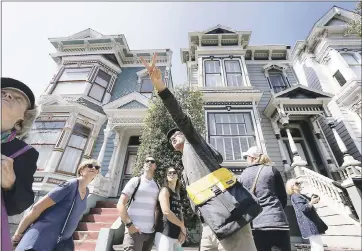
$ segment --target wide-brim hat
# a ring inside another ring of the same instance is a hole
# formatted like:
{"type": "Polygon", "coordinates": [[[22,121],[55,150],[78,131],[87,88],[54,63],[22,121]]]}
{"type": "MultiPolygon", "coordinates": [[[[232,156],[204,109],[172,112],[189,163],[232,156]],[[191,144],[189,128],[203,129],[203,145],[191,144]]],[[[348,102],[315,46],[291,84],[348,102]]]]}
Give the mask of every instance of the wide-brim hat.
{"type": "Polygon", "coordinates": [[[12,89],[21,92],[28,100],[30,107],[29,105],[29,109],[34,109],[35,103],[35,98],[33,93],[29,87],[22,82],[18,80],[10,78],[1,78],[1,89],[12,89]]]}
{"type": "Polygon", "coordinates": [[[174,128],[172,128],[172,129],[168,131],[167,135],[167,139],[170,140],[170,139],[175,132],[180,131],[180,129],[176,127],[174,128]]]}

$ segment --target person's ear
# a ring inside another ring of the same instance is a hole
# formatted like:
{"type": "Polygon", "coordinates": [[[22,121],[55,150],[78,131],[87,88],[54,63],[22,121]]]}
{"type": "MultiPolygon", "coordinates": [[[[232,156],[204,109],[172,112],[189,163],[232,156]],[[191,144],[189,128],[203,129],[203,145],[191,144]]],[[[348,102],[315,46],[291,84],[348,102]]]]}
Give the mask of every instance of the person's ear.
{"type": "Polygon", "coordinates": [[[23,120],[21,119],[17,121],[14,125],[14,129],[17,131],[21,131],[23,128],[23,120]]]}

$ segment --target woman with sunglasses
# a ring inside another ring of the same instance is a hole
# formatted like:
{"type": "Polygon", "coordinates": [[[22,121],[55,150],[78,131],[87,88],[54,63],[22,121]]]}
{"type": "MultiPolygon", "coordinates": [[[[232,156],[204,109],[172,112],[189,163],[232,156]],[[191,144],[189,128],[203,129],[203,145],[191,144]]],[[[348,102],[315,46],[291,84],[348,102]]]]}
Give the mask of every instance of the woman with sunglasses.
{"type": "Polygon", "coordinates": [[[55,250],[70,251],[74,250],[74,244],[72,236],[77,227],[82,215],[86,208],[89,191],[87,185],[96,177],[100,170],[100,166],[96,160],[87,160],[80,164],[76,172],[77,178],[68,181],[57,187],[50,192],[37,202],[23,218],[18,227],[12,239],[14,244],[18,244],[15,251],[23,251],[27,250],[34,251],[50,251],[55,250]]]}
{"type": "Polygon", "coordinates": [[[169,167],[165,172],[164,182],[164,186],[161,190],[159,196],[159,201],[161,209],[161,214],[158,221],[156,226],[156,230],[155,243],[157,251],[176,251],[185,240],[186,234],[186,229],[184,225],[181,200],[180,195],[181,182],[178,178],[178,175],[174,167],[169,167]]]}
{"type": "Polygon", "coordinates": [[[295,179],[289,179],[286,184],[286,191],[291,197],[291,201],[296,215],[299,228],[303,238],[305,239],[309,239],[311,247],[311,251],[324,251],[324,248],[321,236],[321,234],[324,234],[328,227],[319,216],[316,211],[313,205],[318,203],[320,199],[318,195],[312,195],[312,199],[306,196],[301,194],[301,182],[299,182],[295,179]]]}

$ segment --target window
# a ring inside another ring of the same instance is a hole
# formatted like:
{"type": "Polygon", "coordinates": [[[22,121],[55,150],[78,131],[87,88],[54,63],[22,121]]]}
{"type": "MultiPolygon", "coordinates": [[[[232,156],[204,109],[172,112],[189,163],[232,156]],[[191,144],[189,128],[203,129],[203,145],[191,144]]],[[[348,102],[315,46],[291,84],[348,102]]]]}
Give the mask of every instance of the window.
{"type": "Polygon", "coordinates": [[[221,67],[221,61],[219,60],[206,60],[205,62],[204,60],[205,74],[205,83],[206,87],[216,87],[223,86],[222,80],[221,67]]]}
{"type": "Polygon", "coordinates": [[[281,71],[275,70],[269,70],[268,72],[270,84],[275,94],[276,93],[283,91],[288,88],[288,85],[281,71]]]}
{"type": "Polygon", "coordinates": [[[225,63],[225,68],[227,84],[229,86],[234,86],[239,87],[243,86],[243,84],[241,68],[240,64],[238,60],[227,60],[223,63],[225,63]]]}
{"type": "Polygon", "coordinates": [[[74,127],[71,135],[62,157],[62,158],[58,167],[58,171],[71,174],[75,174],[77,168],[82,158],[83,153],[90,133],[90,129],[80,124],[76,123],[74,127]]]}
{"type": "Polygon", "coordinates": [[[355,54],[349,53],[341,53],[342,56],[351,69],[353,70],[357,77],[361,77],[361,63],[359,63],[357,59],[354,55],[355,54]]]}
{"type": "Polygon", "coordinates": [[[32,146],[40,153],[38,158],[37,165],[38,169],[42,170],[45,169],[48,160],[49,160],[61,132],[65,125],[65,121],[36,121],[34,124],[25,141],[32,146]]]}
{"type": "Polygon", "coordinates": [[[255,145],[255,136],[254,129],[250,112],[241,112],[239,113],[208,113],[208,124],[209,140],[210,144],[216,148],[223,156],[225,161],[243,161],[242,152],[248,151],[248,148],[255,145]]]}
{"type": "Polygon", "coordinates": [[[150,98],[152,97],[153,90],[154,88],[150,78],[143,78],[141,82],[140,93],[150,98]]]}
{"type": "Polygon", "coordinates": [[[99,70],[96,78],[92,85],[92,86],[89,92],[88,96],[96,100],[101,102],[104,96],[107,87],[109,82],[110,82],[111,76],[101,70],[99,70]]]}
{"type": "Polygon", "coordinates": [[[62,75],[58,81],[60,82],[67,81],[87,81],[87,78],[91,69],[90,67],[87,67],[83,68],[65,68],[63,73],[62,74],[62,75]]]}
{"type": "Polygon", "coordinates": [[[341,86],[343,86],[346,82],[345,78],[343,76],[339,70],[337,70],[337,71],[333,76],[337,81],[340,85],[341,86]]]}
{"type": "Polygon", "coordinates": [[[55,87],[55,88],[52,93],[53,94],[83,94],[86,88],[88,79],[88,76],[92,68],[88,67],[84,67],[86,68],[65,68],[55,87]]]}

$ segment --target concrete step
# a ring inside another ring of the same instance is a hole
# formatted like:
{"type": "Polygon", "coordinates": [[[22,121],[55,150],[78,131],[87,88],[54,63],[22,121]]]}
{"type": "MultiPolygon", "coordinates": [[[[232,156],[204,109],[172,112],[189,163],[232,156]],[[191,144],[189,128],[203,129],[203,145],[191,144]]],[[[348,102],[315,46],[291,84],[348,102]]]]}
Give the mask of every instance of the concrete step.
{"type": "Polygon", "coordinates": [[[361,246],[361,242],[362,240],[360,236],[353,236],[343,235],[343,233],[339,234],[341,235],[326,235],[328,234],[322,235],[322,237],[323,243],[327,243],[328,247],[333,247],[341,249],[341,247],[346,248],[343,250],[348,250],[347,248],[358,251],[362,250],[361,246]]]}
{"type": "MultiPolygon", "coordinates": [[[[186,251],[198,251],[199,249],[199,247],[183,247],[183,250],[186,251]]],[[[113,245],[113,249],[116,251],[122,251],[124,250],[122,245],[113,245]]],[[[154,246],[151,251],[156,251],[156,247],[154,246]]]]}
{"type": "Polygon", "coordinates": [[[97,201],[96,204],[96,208],[116,208],[116,203],[108,201],[97,201]]]}
{"type": "Polygon", "coordinates": [[[97,223],[87,222],[80,222],[78,225],[77,231],[100,231],[101,228],[109,228],[111,227],[113,223],[103,223],[95,222],[97,223]]]}
{"type": "Polygon", "coordinates": [[[354,225],[346,224],[344,225],[328,225],[328,230],[326,231],[326,235],[335,236],[354,236],[362,238],[361,237],[361,228],[358,227],[354,225]]]}
{"type": "Polygon", "coordinates": [[[118,210],[115,208],[91,208],[90,210],[90,214],[104,214],[111,215],[116,214],[118,217],[119,213],[118,210]]]}
{"type": "Polygon", "coordinates": [[[108,223],[112,223],[120,216],[116,215],[100,214],[91,214],[83,216],[82,221],[83,222],[91,222],[108,223]]]}
{"type": "Polygon", "coordinates": [[[87,241],[74,240],[75,251],[94,251],[96,247],[96,240],[85,240],[87,241]]]}
{"type": "Polygon", "coordinates": [[[99,231],[75,231],[73,235],[73,239],[76,240],[96,240],[98,239],[99,231]]]}
{"type": "MultiPolygon", "coordinates": [[[[361,251],[361,249],[342,248],[338,247],[329,247],[325,245],[324,246],[324,251],[361,251]]],[[[299,251],[310,251],[311,249],[309,244],[295,244],[296,250],[299,251]]]]}

